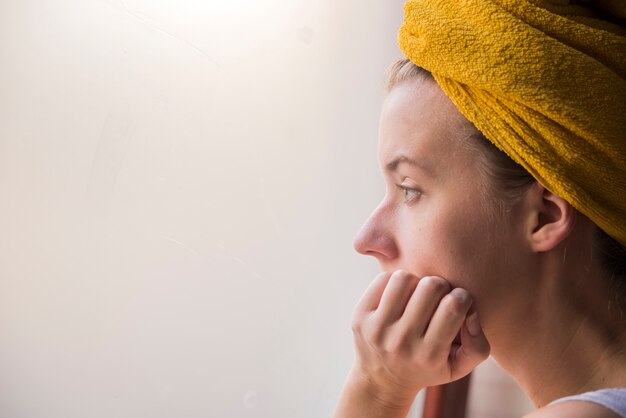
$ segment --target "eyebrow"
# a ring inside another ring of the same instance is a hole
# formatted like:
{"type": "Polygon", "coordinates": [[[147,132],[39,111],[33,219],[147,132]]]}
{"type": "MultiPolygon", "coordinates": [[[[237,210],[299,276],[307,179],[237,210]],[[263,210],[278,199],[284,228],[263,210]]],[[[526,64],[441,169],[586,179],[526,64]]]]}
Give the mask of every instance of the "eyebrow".
{"type": "Polygon", "coordinates": [[[399,155],[393,160],[387,164],[385,168],[387,172],[392,173],[396,171],[398,166],[402,163],[406,163],[422,170],[431,175],[433,175],[433,171],[431,167],[420,161],[409,158],[404,155],[399,155]]]}

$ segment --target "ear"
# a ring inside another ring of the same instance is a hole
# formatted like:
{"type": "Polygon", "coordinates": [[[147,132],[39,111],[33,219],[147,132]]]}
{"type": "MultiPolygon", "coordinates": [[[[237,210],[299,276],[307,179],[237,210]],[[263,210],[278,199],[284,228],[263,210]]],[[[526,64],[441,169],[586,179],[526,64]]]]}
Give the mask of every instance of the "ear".
{"type": "Polygon", "coordinates": [[[551,192],[538,182],[531,186],[526,197],[529,210],[527,219],[526,232],[531,249],[537,252],[545,252],[553,249],[566,239],[573,230],[576,219],[576,210],[563,198],[551,192]]]}

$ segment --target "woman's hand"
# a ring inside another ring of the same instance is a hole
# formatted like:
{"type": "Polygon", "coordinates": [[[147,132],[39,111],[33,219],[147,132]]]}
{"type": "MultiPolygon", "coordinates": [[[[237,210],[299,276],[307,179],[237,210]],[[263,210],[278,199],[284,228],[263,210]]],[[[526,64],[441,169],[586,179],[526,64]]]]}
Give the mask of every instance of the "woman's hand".
{"type": "Polygon", "coordinates": [[[425,387],[451,382],[466,375],[489,355],[490,347],[483,333],[476,312],[470,313],[472,300],[468,292],[461,288],[454,288],[444,279],[432,276],[421,279],[405,271],[399,270],[392,273],[386,272],[379,274],[365,292],[354,310],[352,324],[356,348],[356,359],[352,372],[375,388],[378,395],[394,404],[413,401],[418,392],[425,387]],[[460,330],[460,345],[455,339],[460,330]]]}

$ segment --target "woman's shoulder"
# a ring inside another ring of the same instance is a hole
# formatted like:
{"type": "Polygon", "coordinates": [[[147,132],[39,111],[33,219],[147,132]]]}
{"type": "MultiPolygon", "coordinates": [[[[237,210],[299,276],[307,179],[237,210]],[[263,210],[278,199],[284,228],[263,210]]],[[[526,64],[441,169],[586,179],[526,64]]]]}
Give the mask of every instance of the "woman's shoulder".
{"type": "Polygon", "coordinates": [[[621,416],[604,406],[599,404],[582,400],[569,400],[549,405],[534,411],[531,413],[524,416],[523,418],[621,418],[621,416]]]}

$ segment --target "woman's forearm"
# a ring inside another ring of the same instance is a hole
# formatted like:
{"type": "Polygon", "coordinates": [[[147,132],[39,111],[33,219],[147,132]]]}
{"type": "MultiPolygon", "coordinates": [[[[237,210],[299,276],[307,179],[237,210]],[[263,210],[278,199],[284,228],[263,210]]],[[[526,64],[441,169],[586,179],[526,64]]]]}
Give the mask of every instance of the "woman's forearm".
{"type": "Polygon", "coordinates": [[[403,395],[396,393],[386,393],[378,388],[374,387],[366,378],[353,369],[348,375],[340,396],[333,418],[406,418],[416,396],[407,395],[403,395]]]}

